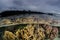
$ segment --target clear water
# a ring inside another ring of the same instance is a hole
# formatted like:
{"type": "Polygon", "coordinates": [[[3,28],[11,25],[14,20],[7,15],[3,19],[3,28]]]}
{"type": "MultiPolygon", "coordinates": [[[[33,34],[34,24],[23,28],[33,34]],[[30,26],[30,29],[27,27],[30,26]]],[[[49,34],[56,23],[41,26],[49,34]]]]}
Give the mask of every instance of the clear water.
{"type": "Polygon", "coordinates": [[[60,40],[60,38],[56,38],[53,40],[60,40]]]}

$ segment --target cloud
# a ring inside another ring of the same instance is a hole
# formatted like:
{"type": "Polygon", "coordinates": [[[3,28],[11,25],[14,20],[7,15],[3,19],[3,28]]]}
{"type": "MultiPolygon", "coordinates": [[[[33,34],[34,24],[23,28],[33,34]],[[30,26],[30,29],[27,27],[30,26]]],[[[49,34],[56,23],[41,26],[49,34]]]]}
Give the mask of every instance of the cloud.
{"type": "Polygon", "coordinates": [[[58,0],[0,0],[0,10],[4,11],[5,10],[10,10],[8,9],[12,10],[14,9],[17,10],[27,10],[40,11],[45,12],[56,13],[60,13],[60,1],[58,0]]]}

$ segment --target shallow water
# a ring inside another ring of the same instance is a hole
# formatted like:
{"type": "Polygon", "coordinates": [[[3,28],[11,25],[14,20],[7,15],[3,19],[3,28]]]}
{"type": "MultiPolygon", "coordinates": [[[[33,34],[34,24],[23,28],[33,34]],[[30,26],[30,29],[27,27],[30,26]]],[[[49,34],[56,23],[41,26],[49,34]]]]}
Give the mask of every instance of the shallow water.
{"type": "Polygon", "coordinates": [[[60,38],[56,38],[53,40],[60,40],[60,38]]]}

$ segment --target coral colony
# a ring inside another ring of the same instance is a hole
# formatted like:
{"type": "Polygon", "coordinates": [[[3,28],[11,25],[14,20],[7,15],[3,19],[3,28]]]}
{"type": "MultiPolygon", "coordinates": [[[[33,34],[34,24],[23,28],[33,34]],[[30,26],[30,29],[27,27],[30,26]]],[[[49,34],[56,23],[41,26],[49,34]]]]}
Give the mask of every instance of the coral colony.
{"type": "MultiPolygon", "coordinates": [[[[1,36],[3,40],[54,40],[58,35],[58,28],[56,27],[51,26],[51,24],[55,21],[53,19],[44,14],[28,14],[27,12],[27,14],[13,15],[14,16],[1,17],[0,25],[1,29],[5,30],[2,32],[2,36],[1,36]],[[45,17],[47,18],[44,18],[45,17]]],[[[30,13],[31,13],[31,12],[30,11],[30,13]]],[[[32,11],[32,13],[33,13],[33,12],[32,11]]]]}

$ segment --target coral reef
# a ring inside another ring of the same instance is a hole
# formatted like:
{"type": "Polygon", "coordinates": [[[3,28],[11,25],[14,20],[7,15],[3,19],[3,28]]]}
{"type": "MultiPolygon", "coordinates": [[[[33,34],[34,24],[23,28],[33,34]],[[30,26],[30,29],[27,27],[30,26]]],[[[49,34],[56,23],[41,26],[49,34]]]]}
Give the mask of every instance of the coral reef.
{"type": "Polygon", "coordinates": [[[48,39],[53,40],[55,37],[56,39],[56,37],[58,34],[58,29],[56,27],[52,27],[49,25],[43,25],[39,24],[41,25],[35,24],[37,25],[28,25],[22,29],[18,29],[17,31],[13,33],[9,31],[5,31],[3,37],[4,40],[43,40],[48,39]]]}

